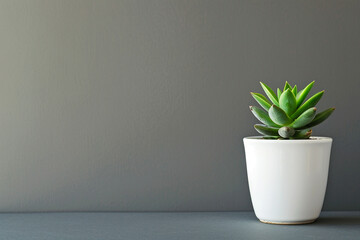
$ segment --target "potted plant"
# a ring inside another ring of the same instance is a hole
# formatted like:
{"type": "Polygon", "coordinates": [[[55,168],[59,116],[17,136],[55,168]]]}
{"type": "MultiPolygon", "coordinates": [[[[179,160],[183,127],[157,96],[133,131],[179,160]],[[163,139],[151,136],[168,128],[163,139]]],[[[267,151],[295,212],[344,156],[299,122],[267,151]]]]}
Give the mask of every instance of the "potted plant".
{"type": "Polygon", "coordinates": [[[326,137],[311,137],[313,127],[321,123],[330,116],[335,109],[331,108],[318,113],[315,106],[323,95],[324,91],[317,93],[304,102],[314,83],[312,82],[299,92],[296,85],[292,87],[287,81],[283,90],[277,89],[277,94],[266,84],[260,83],[269,100],[260,93],[250,93],[263,109],[255,106],[250,106],[250,110],[262,124],[255,124],[255,129],[264,136],[245,137],[244,141],[248,179],[252,203],[257,218],[262,222],[276,224],[301,224],[314,222],[319,217],[323,203],[327,182],[332,138],[326,137]]]}

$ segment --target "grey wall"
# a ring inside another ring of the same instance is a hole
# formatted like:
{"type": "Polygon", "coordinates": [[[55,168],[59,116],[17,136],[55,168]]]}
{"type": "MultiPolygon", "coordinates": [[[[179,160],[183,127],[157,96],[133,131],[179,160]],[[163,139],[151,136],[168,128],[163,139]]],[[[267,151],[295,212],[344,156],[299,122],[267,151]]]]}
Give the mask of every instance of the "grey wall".
{"type": "Polygon", "coordinates": [[[261,91],[258,82],[263,81],[274,87],[281,85],[287,80],[303,87],[312,80],[317,80],[313,91],[327,90],[318,108],[336,106],[336,112],[326,123],[314,129],[315,134],[335,137],[325,209],[330,210],[360,210],[360,149],[359,145],[360,127],[359,99],[360,79],[360,1],[198,1],[190,0],[96,1],[0,0],[0,196],[0,211],[89,210],[217,210],[250,210],[251,206],[248,189],[242,137],[256,134],[252,127],[256,121],[247,108],[253,103],[249,91],[261,91]]]}

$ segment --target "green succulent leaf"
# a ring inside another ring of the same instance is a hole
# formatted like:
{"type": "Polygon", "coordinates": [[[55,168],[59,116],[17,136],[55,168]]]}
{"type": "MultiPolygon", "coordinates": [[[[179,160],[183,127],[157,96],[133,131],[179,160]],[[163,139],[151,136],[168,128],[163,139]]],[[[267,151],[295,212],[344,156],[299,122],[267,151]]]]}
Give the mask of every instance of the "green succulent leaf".
{"type": "Polygon", "coordinates": [[[268,86],[265,84],[261,82],[260,83],[264,91],[273,104],[277,105],[277,106],[279,105],[277,97],[273,90],[268,86]]]}
{"type": "Polygon", "coordinates": [[[303,127],[308,124],[314,119],[316,112],[316,108],[314,107],[307,110],[303,113],[296,119],[294,121],[290,126],[297,129],[303,127]]]}
{"type": "Polygon", "coordinates": [[[299,91],[298,92],[297,94],[296,97],[297,99],[298,97],[303,91],[303,89],[299,91]]]}
{"type": "Polygon", "coordinates": [[[314,95],[310,98],[302,105],[296,110],[296,112],[291,115],[292,120],[293,119],[296,119],[298,117],[304,112],[308,109],[314,107],[319,101],[324,93],[324,91],[322,91],[314,95]]]}
{"type": "Polygon", "coordinates": [[[266,99],[266,97],[259,93],[255,93],[251,92],[252,97],[259,103],[261,107],[262,107],[267,111],[268,111],[272,104],[266,99]]]}
{"type": "Polygon", "coordinates": [[[286,81],[283,91],[284,92],[288,89],[292,90],[292,88],[290,84],[286,81]]]}
{"type": "Polygon", "coordinates": [[[306,129],[302,130],[296,130],[294,135],[290,138],[293,139],[307,139],[311,136],[312,132],[312,130],[310,129],[306,129]]]}
{"type": "Polygon", "coordinates": [[[292,137],[295,133],[295,129],[290,127],[284,126],[285,127],[281,127],[278,131],[279,135],[284,138],[288,138],[292,137]]]}
{"type": "Polygon", "coordinates": [[[297,93],[297,85],[295,85],[292,90],[293,95],[296,97],[297,93]]]}
{"type": "Polygon", "coordinates": [[[282,92],[278,87],[277,89],[277,95],[278,99],[280,99],[282,92]]]}
{"type": "Polygon", "coordinates": [[[315,81],[312,81],[311,83],[306,86],[303,90],[299,91],[297,95],[296,94],[297,107],[299,107],[303,102],[308,94],[312,88],[314,84],[315,81]]]}
{"type": "Polygon", "coordinates": [[[250,106],[250,109],[256,118],[260,121],[266,125],[273,127],[280,127],[280,126],[273,122],[270,118],[267,111],[262,110],[262,109],[255,106],[250,106]]]}
{"type": "Polygon", "coordinates": [[[303,129],[307,129],[315,126],[321,123],[327,119],[333,112],[336,109],[334,108],[330,108],[326,110],[317,114],[316,115],[315,117],[310,123],[303,127],[303,129]]]}
{"type": "Polygon", "coordinates": [[[287,89],[281,96],[279,100],[279,104],[280,108],[282,108],[286,113],[286,114],[290,116],[292,114],[296,111],[296,101],[295,97],[290,89],[287,89]]]}
{"type": "Polygon", "coordinates": [[[261,134],[268,136],[279,136],[278,133],[278,128],[275,128],[260,124],[255,124],[254,126],[255,130],[259,132],[261,134]]]}
{"type": "Polygon", "coordinates": [[[273,122],[277,124],[282,126],[290,124],[292,121],[292,119],[287,115],[285,111],[273,104],[269,110],[269,116],[273,122]]]}
{"type": "Polygon", "coordinates": [[[318,92],[306,100],[306,99],[314,84],[314,81],[310,83],[302,90],[298,89],[297,85],[292,86],[286,81],[284,88],[284,90],[277,88],[276,94],[268,85],[261,82],[260,83],[266,95],[251,92],[252,97],[259,103],[262,108],[255,106],[250,106],[250,110],[254,115],[262,124],[255,124],[254,127],[256,131],[263,135],[263,139],[309,139],[312,133],[311,128],[325,121],[333,112],[336,108],[330,108],[320,113],[316,114],[316,104],[319,102],[325,91],[318,92]]]}

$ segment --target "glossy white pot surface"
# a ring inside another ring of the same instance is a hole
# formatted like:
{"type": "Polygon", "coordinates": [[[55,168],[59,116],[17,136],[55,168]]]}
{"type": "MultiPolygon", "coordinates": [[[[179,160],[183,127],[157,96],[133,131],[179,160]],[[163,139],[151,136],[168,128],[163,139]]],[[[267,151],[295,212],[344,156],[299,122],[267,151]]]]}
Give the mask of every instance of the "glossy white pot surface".
{"type": "Polygon", "coordinates": [[[306,223],[311,222],[318,218],[321,211],[325,194],[327,182],[332,139],[327,137],[312,137],[311,139],[297,140],[275,140],[261,139],[261,137],[246,137],[244,141],[246,157],[247,172],[252,203],[256,215],[262,222],[282,224],[289,224],[306,223]]]}

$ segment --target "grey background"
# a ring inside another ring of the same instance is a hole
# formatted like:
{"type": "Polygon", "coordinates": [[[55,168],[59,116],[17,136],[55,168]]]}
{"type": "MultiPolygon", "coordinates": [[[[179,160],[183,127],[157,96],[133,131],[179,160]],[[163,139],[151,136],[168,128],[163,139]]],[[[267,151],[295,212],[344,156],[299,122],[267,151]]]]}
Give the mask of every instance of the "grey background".
{"type": "Polygon", "coordinates": [[[334,137],[328,188],[324,209],[329,210],[360,210],[359,110],[360,70],[360,1],[233,1],[179,0],[77,1],[0,0],[0,71],[1,75],[0,100],[0,211],[120,210],[125,211],[203,211],[252,210],[248,190],[242,137],[256,134],[252,127],[256,121],[249,111],[248,106],[255,103],[249,95],[250,91],[261,91],[258,81],[264,81],[273,87],[282,86],[286,80],[304,87],[310,81],[317,80],[312,94],[326,88],[326,93],[319,105],[319,109],[334,106],[338,109],[327,122],[313,130],[315,134],[334,137]]]}

